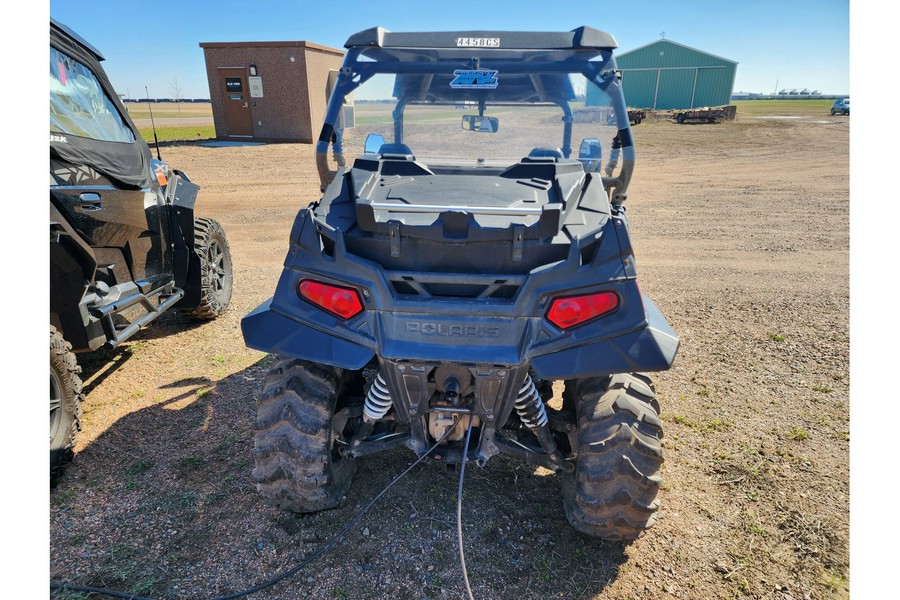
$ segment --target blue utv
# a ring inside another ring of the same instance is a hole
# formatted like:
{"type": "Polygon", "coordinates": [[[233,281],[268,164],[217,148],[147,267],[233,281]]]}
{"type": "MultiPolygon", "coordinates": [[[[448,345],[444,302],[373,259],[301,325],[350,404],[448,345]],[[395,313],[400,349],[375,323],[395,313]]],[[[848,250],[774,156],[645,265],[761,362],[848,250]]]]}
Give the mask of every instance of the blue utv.
{"type": "Polygon", "coordinates": [[[452,464],[470,460],[481,466],[500,452],[558,473],[566,516],[577,530],[609,540],[632,540],[654,522],[662,461],[660,408],[648,372],[670,368],[680,341],[654,303],[639,291],[624,206],[636,156],[611,35],[588,27],[557,33],[484,31],[398,34],[378,27],[352,35],[332,92],[315,154],[324,195],[296,215],[282,274],[273,297],[242,319],[246,344],[280,358],[265,379],[257,408],[253,475],[262,494],[284,510],[312,512],[335,507],[348,491],[358,458],[399,447],[452,464]]]}

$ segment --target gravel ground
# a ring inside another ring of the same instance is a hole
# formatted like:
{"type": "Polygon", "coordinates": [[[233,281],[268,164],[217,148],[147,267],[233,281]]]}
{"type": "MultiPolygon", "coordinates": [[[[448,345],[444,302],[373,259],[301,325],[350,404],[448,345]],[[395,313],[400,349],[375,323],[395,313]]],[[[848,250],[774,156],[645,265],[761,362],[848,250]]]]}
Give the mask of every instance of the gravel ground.
{"type": "MultiPolygon", "coordinates": [[[[683,340],[674,369],[655,375],[666,432],[661,515],[656,526],[632,544],[605,543],[576,533],[565,521],[556,476],[502,457],[467,472],[463,517],[469,575],[476,598],[846,598],[849,594],[849,268],[848,263],[849,127],[847,118],[814,115],[791,121],[743,118],[714,126],[648,122],[634,128],[639,162],[627,204],[642,291],[653,297],[683,340]]],[[[257,494],[250,478],[254,400],[271,357],[243,347],[239,319],[274,291],[295,211],[319,195],[311,145],[271,145],[241,148],[169,147],[164,158],[203,186],[197,212],[220,219],[228,233],[234,258],[235,288],[230,310],[216,322],[198,324],[168,313],[117,351],[81,357],[86,385],[85,419],[75,459],[50,498],[50,581],[107,587],[160,598],[204,598],[241,590],[289,568],[325,542],[414,458],[405,449],[365,459],[341,508],[301,517],[270,508],[257,494]]],[[[463,598],[455,538],[456,475],[439,464],[422,464],[384,498],[331,552],[293,577],[258,595],[265,598],[463,598]]],[[[76,593],[55,593],[54,598],[80,598],[76,593]]]]}

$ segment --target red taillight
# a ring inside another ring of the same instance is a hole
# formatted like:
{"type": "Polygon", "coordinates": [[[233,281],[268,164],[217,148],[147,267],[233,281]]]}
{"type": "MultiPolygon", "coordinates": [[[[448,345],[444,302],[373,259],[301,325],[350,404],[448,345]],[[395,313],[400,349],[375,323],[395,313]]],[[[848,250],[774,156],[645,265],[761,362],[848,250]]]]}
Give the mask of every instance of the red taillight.
{"type": "Polygon", "coordinates": [[[596,294],[559,298],[554,299],[546,315],[547,320],[562,329],[567,329],[586,322],[615,310],[619,304],[618,295],[613,292],[601,292],[596,294]]]}
{"type": "Polygon", "coordinates": [[[301,281],[298,286],[298,292],[301,297],[326,310],[344,319],[348,319],[364,311],[357,289],[331,285],[307,279],[301,281]]]}

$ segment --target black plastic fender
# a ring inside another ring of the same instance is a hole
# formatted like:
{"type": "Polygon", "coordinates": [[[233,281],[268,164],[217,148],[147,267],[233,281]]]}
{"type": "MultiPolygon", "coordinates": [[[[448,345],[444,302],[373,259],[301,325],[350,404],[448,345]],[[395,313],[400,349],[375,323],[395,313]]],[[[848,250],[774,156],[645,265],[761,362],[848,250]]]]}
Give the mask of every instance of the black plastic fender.
{"type": "Polygon", "coordinates": [[[246,345],[251,348],[287,357],[297,357],[312,361],[350,370],[362,369],[374,355],[374,351],[349,341],[315,329],[289,317],[271,310],[271,297],[242,319],[241,326],[246,345]]]}
{"type": "Polygon", "coordinates": [[[200,258],[194,251],[194,207],[200,188],[181,173],[177,171],[170,176],[166,190],[166,203],[168,207],[173,259],[173,271],[175,286],[184,290],[186,295],[175,305],[180,309],[192,309],[199,306],[201,295],[200,287],[201,269],[200,258]]]}
{"type": "Polygon", "coordinates": [[[669,369],[674,361],[681,341],[652,300],[643,295],[642,299],[647,317],[646,325],[636,330],[606,339],[532,358],[531,366],[539,378],[549,380],[567,379],[641,371],[659,371],[669,369]]]}

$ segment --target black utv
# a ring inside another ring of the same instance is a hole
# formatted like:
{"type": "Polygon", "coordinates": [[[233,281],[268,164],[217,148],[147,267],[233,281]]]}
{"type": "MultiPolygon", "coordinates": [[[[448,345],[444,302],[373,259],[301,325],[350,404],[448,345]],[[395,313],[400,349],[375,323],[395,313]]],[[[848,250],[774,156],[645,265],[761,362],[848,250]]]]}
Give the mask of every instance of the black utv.
{"type": "Polygon", "coordinates": [[[194,217],[194,206],[199,188],[182,173],[153,158],[99,63],[104,56],[69,28],[50,19],[50,319],[50,472],[52,485],[71,456],[81,412],[82,385],[75,353],[117,346],[168,309],[174,308],[203,319],[213,319],[223,312],[230,301],[232,282],[231,260],[226,234],[214,219],[194,217]]]}
{"type": "Polygon", "coordinates": [[[305,513],[334,507],[348,490],[359,457],[400,446],[451,464],[472,461],[481,466],[499,452],[559,473],[565,512],[575,529],[609,540],[633,539],[653,523],[660,480],[662,430],[654,387],[646,373],[670,368],[680,341],[653,302],[639,291],[624,205],[636,157],[611,34],[585,27],[559,33],[485,31],[397,34],[377,27],[351,36],[315,152],[324,196],[298,212],[276,294],[242,320],[246,344],[281,357],[266,378],[257,406],[253,474],[261,493],[282,508],[305,513]]]}

